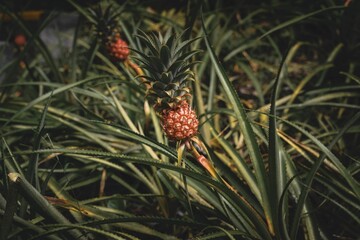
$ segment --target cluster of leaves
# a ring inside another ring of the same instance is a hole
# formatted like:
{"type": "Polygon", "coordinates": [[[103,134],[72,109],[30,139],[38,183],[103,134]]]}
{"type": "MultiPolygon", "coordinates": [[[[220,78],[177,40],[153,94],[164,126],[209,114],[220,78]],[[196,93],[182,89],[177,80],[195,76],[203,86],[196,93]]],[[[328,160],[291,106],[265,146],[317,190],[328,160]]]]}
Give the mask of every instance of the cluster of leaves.
{"type": "Polygon", "coordinates": [[[27,45],[17,53],[16,58],[0,67],[0,135],[0,239],[356,239],[360,234],[360,189],[358,180],[360,167],[358,146],[360,129],[359,97],[360,79],[359,63],[355,56],[359,52],[357,24],[348,24],[350,20],[356,21],[360,2],[352,1],[347,6],[337,5],[337,1],[316,1],[306,4],[301,1],[232,1],[231,7],[221,1],[189,1],[188,6],[174,10],[159,9],[130,1],[121,7],[114,1],[112,6],[123,10],[118,19],[121,33],[133,49],[146,53],[136,37],[139,28],[146,32],[173,30],[179,33],[186,29],[185,39],[202,38],[192,44],[191,48],[204,50],[196,58],[200,63],[194,67],[196,81],[192,84],[193,104],[200,116],[201,125],[199,136],[208,148],[206,154],[213,163],[220,178],[213,179],[190,154],[184,154],[179,162],[175,144],[165,139],[155,112],[144,100],[145,87],[140,84],[135,72],[125,63],[113,63],[103,53],[98,41],[89,29],[87,21],[90,13],[88,9],[68,0],[80,16],[71,36],[59,32],[58,37],[72,39],[72,50],[56,58],[40,36],[41,31],[58,16],[56,12],[45,15],[37,29],[30,29],[20,16],[5,4],[0,4],[0,11],[12,18],[12,23],[27,36],[27,45]]]}

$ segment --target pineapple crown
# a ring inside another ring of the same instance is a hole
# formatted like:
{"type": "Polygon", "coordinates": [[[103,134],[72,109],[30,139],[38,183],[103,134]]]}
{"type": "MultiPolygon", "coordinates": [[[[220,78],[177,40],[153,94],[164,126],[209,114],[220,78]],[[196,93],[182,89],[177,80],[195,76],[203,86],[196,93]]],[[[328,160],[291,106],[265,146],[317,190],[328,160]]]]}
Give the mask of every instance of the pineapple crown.
{"type": "Polygon", "coordinates": [[[131,49],[138,54],[137,60],[142,63],[142,66],[147,72],[146,76],[139,76],[146,79],[145,83],[149,85],[146,96],[150,104],[154,105],[155,110],[159,112],[165,109],[176,107],[180,102],[191,96],[190,89],[188,86],[189,81],[194,81],[194,73],[190,69],[196,62],[190,62],[189,59],[200,51],[198,50],[187,51],[189,45],[198,38],[182,41],[182,38],[185,32],[177,36],[169,29],[164,36],[160,33],[157,34],[153,33],[147,34],[140,30],[137,36],[140,41],[149,51],[145,52],[134,49],[131,49]]]}
{"type": "Polygon", "coordinates": [[[95,8],[93,9],[89,9],[89,11],[91,15],[91,21],[94,26],[95,26],[95,30],[98,37],[100,39],[104,42],[110,41],[115,35],[119,35],[118,25],[116,20],[119,15],[121,14],[122,10],[122,8],[116,8],[112,5],[107,6],[104,10],[102,8],[100,4],[95,8]]]}

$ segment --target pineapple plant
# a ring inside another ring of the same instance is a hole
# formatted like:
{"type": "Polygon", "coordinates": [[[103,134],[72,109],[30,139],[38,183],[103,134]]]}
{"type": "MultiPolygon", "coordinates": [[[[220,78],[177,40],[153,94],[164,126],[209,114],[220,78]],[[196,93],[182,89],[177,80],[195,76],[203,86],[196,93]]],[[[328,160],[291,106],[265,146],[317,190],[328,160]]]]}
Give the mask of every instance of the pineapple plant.
{"type": "Polygon", "coordinates": [[[148,50],[148,52],[131,49],[140,56],[136,57],[148,74],[140,76],[147,87],[146,98],[149,103],[154,109],[160,118],[162,129],[169,140],[178,142],[177,148],[179,165],[181,160],[185,147],[206,170],[214,178],[226,183],[217,173],[212,163],[206,156],[205,146],[201,140],[197,137],[198,133],[199,121],[195,110],[191,108],[190,104],[192,97],[191,90],[188,83],[195,81],[195,77],[191,67],[194,63],[189,61],[200,50],[188,50],[189,45],[198,38],[183,41],[182,38],[185,32],[178,36],[171,33],[171,28],[163,36],[160,32],[157,36],[154,32],[149,34],[139,30],[138,38],[148,50]]]}
{"type": "Polygon", "coordinates": [[[93,21],[95,27],[95,31],[97,36],[101,41],[107,52],[111,58],[114,62],[123,61],[127,60],[130,52],[127,42],[122,39],[120,34],[119,27],[116,20],[118,16],[120,11],[116,10],[114,11],[111,4],[103,11],[100,5],[95,9],[89,9],[90,12],[94,20],[93,21]]]}
{"type": "Polygon", "coordinates": [[[170,141],[180,141],[189,143],[191,139],[197,135],[199,122],[195,111],[190,106],[191,94],[189,86],[189,82],[194,80],[194,73],[190,69],[192,64],[188,60],[199,51],[185,51],[188,46],[196,39],[184,41],[181,40],[181,35],[177,37],[168,30],[164,36],[159,33],[159,36],[153,33],[148,35],[144,32],[140,32],[138,37],[149,51],[146,53],[135,50],[139,56],[137,59],[142,63],[142,67],[147,70],[148,75],[142,77],[147,80],[143,81],[147,84],[147,89],[146,98],[160,117],[163,130],[165,134],[170,141]]]}

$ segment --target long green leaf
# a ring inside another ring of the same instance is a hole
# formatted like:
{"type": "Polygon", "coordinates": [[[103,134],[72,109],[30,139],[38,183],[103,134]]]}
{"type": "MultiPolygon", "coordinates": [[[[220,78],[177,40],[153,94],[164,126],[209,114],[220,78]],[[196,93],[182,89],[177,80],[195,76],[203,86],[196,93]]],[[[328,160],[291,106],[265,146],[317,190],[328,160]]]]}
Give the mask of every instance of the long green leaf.
{"type": "MultiPolygon", "coordinates": [[[[28,166],[27,173],[26,172],[27,179],[30,183],[31,184],[35,186],[35,188],[39,191],[40,191],[40,187],[38,175],[38,167],[39,155],[35,154],[33,157],[32,161],[30,161],[28,166]],[[35,180],[35,184],[34,184],[34,180],[35,180]]],[[[33,148],[33,150],[40,149],[41,144],[41,140],[43,136],[47,111],[50,103],[52,94],[51,94],[42,112],[41,117],[36,130],[35,134],[35,138],[33,148]]]]}
{"type": "Polygon", "coordinates": [[[297,126],[288,122],[287,123],[299,130],[303,133],[317,145],[323,152],[314,164],[310,171],[307,175],[305,182],[305,186],[302,190],[296,209],[294,217],[290,234],[291,238],[295,239],[297,234],[298,229],[301,218],[301,212],[310,189],[316,173],[326,157],[328,157],[338,168],[343,177],[344,177],[353,190],[356,196],[360,199],[360,190],[359,185],[346,169],[341,163],[340,161],[330,150],[350,127],[360,118],[360,112],[359,112],[351,118],[340,131],[338,134],[329,145],[327,148],[322,143],[309,133],[297,126]]]}
{"type": "Polygon", "coordinates": [[[271,213],[271,208],[269,198],[269,189],[268,182],[263,159],[261,155],[260,150],[258,145],[250,122],[243,106],[235,90],[227,76],[225,71],[223,67],[215,54],[208,37],[205,27],[203,18],[202,21],[202,28],[205,34],[205,42],[214,68],[218,75],[220,81],[233,107],[238,124],[243,135],[247,146],[250,157],[254,165],[254,169],[261,194],[261,199],[257,199],[262,203],[269,227],[271,232],[273,232],[272,226],[271,213]]]}
{"type": "Polygon", "coordinates": [[[42,239],[47,236],[56,233],[69,230],[85,230],[89,232],[96,233],[98,237],[99,236],[106,237],[106,239],[122,240],[126,240],[127,239],[108,231],[101,230],[97,228],[84,226],[80,226],[73,224],[62,224],[64,225],[59,225],[59,227],[54,229],[48,230],[30,238],[28,239],[31,240],[42,239]]]}
{"type": "Polygon", "coordinates": [[[8,234],[12,226],[13,218],[14,218],[17,207],[17,200],[18,192],[15,183],[10,181],[9,184],[9,188],[7,194],[6,206],[5,209],[4,214],[2,218],[0,218],[0,239],[7,239],[8,234]]]}
{"type": "Polygon", "coordinates": [[[261,199],[260,193],[255,177],[253,173],[245,161],[236,150],[236,149],[229,144],[230,143],[219,136],[218,137],[218,133],[216,133],[214,129],[210,129],[213,134],[214,137],[219,143],[225,152],[227,152],[232,159],[235,166],[242,176],[250,188],[252,192],[256,197],[257,199],[261,199]]]}
{"type": "Polygon", "coordinates": [[[81,85],[90,81],[97,80],[106,77],[101,75],[99,76],[92,77],[76,82],[72,83],[56,89],[45,94],[35,99],[29,103],[25,107],[21,109],[8,120],[2,127],[3,128],[13,121],[13,120],[17,118],[26,111],[30,109],[35,105],[47,99],[51,96],[55,96],[56,95],[64,92],[69,90],[70,89],[81,85]]]}
{"type": "MultiPolygon", "coordinates": [[[[31,204],[31,206],[35,207],[40,214],[47,218],[51,221],[64,224],[70,224],[70,221],[66,218],[54,207],[24,178],[19,175],[21,174],[15,173],[9,173],[8,175],[11,182],[13,182],[19,189],[19,193],[23,195],[26,200],[31,204]]],[[[85,239],[81,232],[77,230],[68,231],[70,237],[82,239],[86,240],[85,239]]]]}
{"type": "Polygon", "coordinates": [[[98,121],[90,121],[96,123],[99,125],[103,125],[105,129],[114,131],[113,135],[114,134],[129,138],[136,142],[144,144],[158,150],[167,156],[175,160],[177,160],[177,154],[168,147],[165,145],[151,139],[143,135],[137,133],[128,128],[124,127],[120,125],[112,124],[107,123],[98,121]]]}
{"type": "MultiPolygon", "coordinates": [[[[9,239],[13,238],[17,236],[17,234],[21,234],[23,232],[31,231],[32,234],[37,233],[41,233],[46,231],[46,230],[32,223],[31,221],[25,220],[15,215],[13,218],[13,225],[11,226],[16,226],[24,229],[23,231],[19,231],[12,233],[11,233],[7,236],[9,239]]],[[[62,239],[56,236],[47,236],[46,240],[47,239],[54,240],[62,240],[62,239]]],[[[0,209],[0,215],[4,215],[4,211],[0,209]]]]}
{"type": "Polygon", "coordinates": [[[83,8],[79,5],[73,1],[71,0],[67,0],[67,2],[68,2],[81,14],[90,22],[93,24],[96,24],[96,19],[95,19],[91,16],[89,12],[85,11],[84,8],[83,8]]]}
{"type": "Polygon", "coordinates": [[[281,63],[274,83],[270,101],[269,132],[269,176],[270,186],[272,190],[271,199],[270,199],[273,210],[273,218],[275,229],[279,233],[279,227],[278,225],[280,216],[279,213],[278,205],[281,195],[284,190],[284,185],[286,173],[285,168],[285,162],[281,157],[281,153],[280,149],[283,150],[281,146],[280,140],[277,131],[276,113],[277,109],[276,107],[276,103],[279,93],[279,87],[283,78],[285,67],[286,69],[285,63],[288,52],[284,55],[281,63]]]}
{"type": "Polygon", "coordinates": [[[273,28],[268,31],[259,37],[257,40],[259,40],[275,32],[291,25],[295,24],[308,18],[324,12],[329,11],[336,10],[340,10],[346,8],[343,6],[333,6],[335,7],[331,7],[323,9],[318,10],[304,15],[299,16],[280,24],[273,28]]]}
{"type": "MultiPolygon", "coordinates": [[[[41,149],[43,150],[31,151],[20,151],[16,154],[49,153],[62,153],[66,154],[70,156],[82,155],[87,156],[99,156],[107,158],[111,158],[115,159],[119,161],[130,162],[135,162],[140,164],[144,164],[166,169],[178,172],[216,189],[217,191],[222,193],[222,194],[226,199],[233,207],[235,209],[240,212],[244,212],[246,217],[250,220],[259,235],[264,239],[272,239],[263,220],[247,203],[242,201],[235,193],[222,183],[215,180],[200,173],[196,172],[180,167],[170,164],[151,159],[135,157],[131,157],[126,155],[114,153],[88,150],[60,149],[41,149]]],[[[92,158],[91,161],[95,161],[105,166],[122,171],[122,167],[106,159],[92,158]]]]}

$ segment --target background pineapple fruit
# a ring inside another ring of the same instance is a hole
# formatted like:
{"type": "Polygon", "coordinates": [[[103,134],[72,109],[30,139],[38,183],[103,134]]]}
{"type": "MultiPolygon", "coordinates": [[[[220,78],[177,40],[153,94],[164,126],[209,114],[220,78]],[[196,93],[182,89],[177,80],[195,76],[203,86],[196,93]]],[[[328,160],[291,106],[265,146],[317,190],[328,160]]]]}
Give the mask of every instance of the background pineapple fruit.
{"type": "Polygon", "coordinates": [[[25,46],[27,42],[27,40],[24,34],[17,34],[14,38],[14,42],[16,46],[20,48],[25,46]]]}
{"type": "Polygon", "coordinates": [[[117,38],[116,36],[106,43],[106,48],[108,52],[108,53],[114,61],[123,61],[127,59],[130,53],[128,45],[125,41],[120,38],[120,34],[117,38]]]}
{"type": "Polygon", "coordinates": [[[121,38],[118,25],[116,19],[120,13],[119,9],[113,11],[113,7],[114,6],[110,5],[103,11],[100,5],[95,9],[91,9],[89,10],[92,15],[94,19],[95,30],[98,38],[101,40],[103,45],[104,45],[107,52],[113,61],[124,61],[128,59],[129,53],[129,48],[127,43],[121,38]]]}
{"type": "Polygon", "coordinates": [[[195,111],[190,107],[189,103],[191,96],[190,89],[188,85],[190,81],[194,80],[194,75],[190,68],[193,65],[188,60],[199,51],[186,51],[188,46],[196,39],[184,41],[181,41],[181,36],[177,37],[169,30],[163,37],[159,32],[159,36],[153,33],[149,35],[141,31],[138,37],[149,51],[146,53],[134,50],[139,54],[138,60],[142,63],[143,67],[149,73],[144,77],[148,86],[146,97],[152,105],[161,118],[162,128],[169,140],[184,141],[188,140],[195,136],[198,132],[198,127],[199,123],[195,111]]]}

